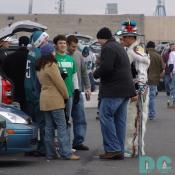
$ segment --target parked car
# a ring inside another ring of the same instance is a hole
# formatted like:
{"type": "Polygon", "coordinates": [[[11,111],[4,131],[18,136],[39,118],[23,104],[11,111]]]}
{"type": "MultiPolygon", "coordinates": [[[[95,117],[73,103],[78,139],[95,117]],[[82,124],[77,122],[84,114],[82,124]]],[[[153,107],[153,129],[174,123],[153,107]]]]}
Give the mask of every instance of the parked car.
{"type": "Polygon", "coordinates": [[[29,116],[28,117],[25,113],[13,106],[2,104],[0,104],[0,119],[1,123],[0,128],[0,155],[3,154],[12,154],[20,152],[28,152],[33,151],[36,149],[37,139],[37,131],[36,127],[32,125],[32,122],[29,116]],[[6,124],[2,126],[2,122],[6,124]]]}
{"type": "Polygon", "coordinates": [[[163,53],[161,52],[165,51],[163,50],[169,47],[169,42],[163,42],[159,44],[157,44],[155,48],[158,53],[161,54],[163,53]]]}
{"type": "Polygon", "coordinates": [[[6,129],[5,131],[6,127],[6,121],[5,120],[0,118],[0,150],[4,148],[6,148],[6,129]]]}
{"type": "MultiPolygon", "coordinates": [[[[29,20],[24,20],[26,21],[19,21],[14,23],[10,26],[5,27],[1,29],[0,30],[0,40],[1,40],[7,37],[16,36],[15,34],[18,32],[32,32],[37,30],[41,30],[43,31],[47,30],[47,27],[41,24],[34,22],[33,22],[29,20]]],[[[11,104],[12,104],[13,100],[13,82],[12,82],[8,79],[9,78],[1,74],[0,75],[0,103],[11,104]]],[[[13,53],[17,48],[18,50],[18,44],[17,37],[12,37],[13,41],[11,44],[10,48],[7,50],[6,50],[8,54],[9,54],[13,53]]]]}
{"type": "Polygon", "coordinates": [[[101,51],[101,44],[97,42],[99,41],[96,40],[94,40],[90,42],[89,45],[90,50],[96,55],[100,55],[101,51]]]}
{"type": "Polygon", "coordinates": [[[0,75],[0,102],[3,103],[8,104],[12,104],[13,100],[12,101],[13,91],[13,83],[8,79],[2,75],[0,75]]]}
{"type": "MultiPolygon", "coordinates": [[[[23,112],[12,104],[13,100],[13,82],[6,77],[2,72],[0,75],[0,154],[7,154],[32,151],[36,149],[37,141],[37,137],[38,133],[36,128],[32,123],[30,117],[28,116],[23,112]]],[[[41,24],[26,20],[27,21],[20,21],[13,24],[4,28],[0,29],[0,40],[7,37],[15,35],[18,32],[32,32],[37,30],[41,30],[43,31],[47,29],[47,27],[42,25],[41,24]]],[[[16,40],[15,40],[7,51],[8,55],[14,52],[18,47],[16,40]]]]}
{"type": "Polygon", "coordinates": [[[80,44],[81,43],[83,45],[88,45],[93,39],[94,38],[88,35],[80,34],[67,34],[66,37],[70,36],[71,35],[75,35],[77,38],[80,44]]]}

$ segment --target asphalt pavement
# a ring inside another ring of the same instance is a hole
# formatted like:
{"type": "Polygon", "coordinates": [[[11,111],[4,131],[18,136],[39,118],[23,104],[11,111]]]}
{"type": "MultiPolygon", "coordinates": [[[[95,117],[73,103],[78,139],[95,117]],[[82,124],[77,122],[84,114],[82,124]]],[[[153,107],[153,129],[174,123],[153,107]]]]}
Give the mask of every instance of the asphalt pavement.
{"type": "MultiPolygon", "coordinates": [[[[90,147],[90,151],[77,151],[77,154],[81,156],[81,160],[77,161],[59,160],[54,160],[48,163],[44,158],[26,157],[22,154],[15,155],[11,156],[6,156],[0,157],[0,175],[139,175],[139,158],[127,158],[122,161],[111,160],[113,161],[99,160],[97,155],[103,151],[102,140],[99,122],[96,118],[96,108],[87,108],[87,120],[88,124],[87,135],[85,144],[90,147]]],[[[146,140],[145,138],[146,150],[147,156],[150,156],[155,162],[161,156],[169,156],[172,160],[172,167],[175,171],[175,164],[174,166],[175,158],[175,108],[167,109],[166,104],[166,97],[163,92],[158,94],[157,101],[157,119],[154,121],[148,121],[147,125],[146,140]]],[[[159,170],[156,167],[152,172],[147,174],[155,175],[160,174],[159,170]]],[[[166,173],[171,175],[175,175],[175,173],[166,173]]]]}

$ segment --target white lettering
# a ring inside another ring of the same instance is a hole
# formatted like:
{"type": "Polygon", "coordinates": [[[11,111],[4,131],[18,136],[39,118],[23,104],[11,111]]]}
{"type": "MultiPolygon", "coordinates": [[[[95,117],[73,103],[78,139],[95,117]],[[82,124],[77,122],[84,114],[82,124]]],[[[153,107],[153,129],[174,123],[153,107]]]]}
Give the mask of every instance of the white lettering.
{"type": "Polygon", "coordinates": [[[26,78],[31,78],[31,70],[30,66],[31,62],[30,60],[27,60],[26,67],[26,78]]]}

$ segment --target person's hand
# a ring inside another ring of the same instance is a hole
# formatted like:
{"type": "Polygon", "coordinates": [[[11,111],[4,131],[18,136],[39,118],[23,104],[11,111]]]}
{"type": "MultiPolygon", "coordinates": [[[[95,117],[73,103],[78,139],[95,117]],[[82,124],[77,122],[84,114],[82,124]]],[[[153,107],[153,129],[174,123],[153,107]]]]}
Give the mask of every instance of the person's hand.
{"type": "Polygon", "coordinates": [[[63,72],[61,72],[61,76],[63,79],[64,81],[68,75],[67,73],[63,72]]]}
{"type": "Polygon", "coordinates": [[[135,102],[138,100],[138,96],[135,96],[130,98],[130,103],[135,102]]]}
{"type": "Polygon", "coordinates": [[[86,89],[88,90],[85,90],[85,94],[87,102],[88,101],[90,101],[91,94],[91,90],[90,89],[86,89]]]}
{"type": "Polygon", "coordinates": [[[78,104],[80,97],[80,93],[81,93],[79,89],[75,89],[74,92],[73,100],[73,104],[78,104]]]}

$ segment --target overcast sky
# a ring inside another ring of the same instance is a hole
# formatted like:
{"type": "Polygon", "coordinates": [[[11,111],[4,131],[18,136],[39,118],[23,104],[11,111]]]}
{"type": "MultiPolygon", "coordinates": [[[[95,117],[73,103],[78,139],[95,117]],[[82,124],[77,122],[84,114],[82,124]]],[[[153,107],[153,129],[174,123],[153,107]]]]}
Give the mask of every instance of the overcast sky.
{"type": "MultiPolygon", "coordinates": [[[[105,13],[106,3],[118,3],[118,8],[119,14],[136,14],[138,13],[148,15],[153,15],[154,12],[156,7],[157,0],[65,0],[65,13],[70,14],[103,14],[105,13]]],[[[0,0],[0,13],[28,13],[28,6],[29,0],[0,0]]],[[[56,0],[33,0],[33,13],[57,13],[56,4],[56,0]]],[[[175,16],[175,0],[165,0],[167,15],[171,16],[175,16]]]]}

